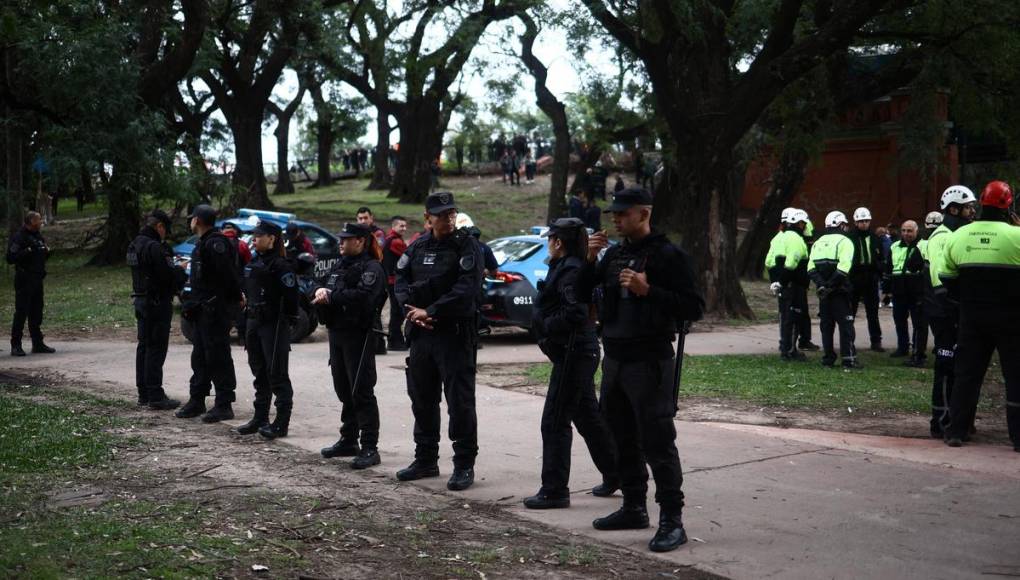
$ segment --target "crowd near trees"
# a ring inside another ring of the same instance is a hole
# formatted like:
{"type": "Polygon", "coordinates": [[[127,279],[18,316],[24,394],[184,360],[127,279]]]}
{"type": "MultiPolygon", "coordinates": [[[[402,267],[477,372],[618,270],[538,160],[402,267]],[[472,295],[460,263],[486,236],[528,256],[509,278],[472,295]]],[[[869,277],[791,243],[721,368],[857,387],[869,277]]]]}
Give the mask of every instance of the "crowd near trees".
{"type": "MultiPolygon", "coordinates": [[[[316,152],[319,186],[330,183],[330,158],[337,142],[363,134],[374,117],[371,186],[405,202],[421,202],[429,189],[432,164],[446,147],[462,169],[464,160],[488,155],[478,150],[508,128],[484,122],[481,111],[520,121],[522,131],[542,131],[553,159],[549,214],[562,214],[568,182],[570,151],[578,152],[581,172],[614,145],[659,153],[663,164],[654,189],[658,224],[680,235],[695,261],[710,309],[727,315],[751,316],[738,279],[758,265],[762,242],[799,185],[824,136],[841,112],[910,85],[920,95],[949,90],[954,127],[1013,145],[1020,85],[1020,6],[1008,0],[406,0],[397,3],[366,0],[53,0],[10,0],[0,10],[2,74],[4,208],[9,227],[18,223],[32,190],[34,160],[41,158],[62,186],[107,196],[108,213],[95,262],[119,262],[140,221],[142,194],[181,209],[205,197],[229,206],[271,207],[260,137],[270,122],[278,124],[277,194],[294,191],[287,174],[289,126],[294,119],[304,128],[302,145],[316,152]],[[746,163],[765,152],[777,161],[769,193],[742,246],[737,245],[737,212],[746,163]],[[571,95],[557,95],[548,88],[549,65],[534,48],[543,38],[567,39],[562,51],[577,67],[582,85],[571,95]],[[488,96],[469,95],[464,83],[498,65],[514,69],[511,79],[490,79],[488,96]],[[212,150],[230,152],[230,183],[213,178],[209,165],[212,150]],[[286,77],[298,86],[297,96],[285,102],[273,94],[286,77]],[[881,67],[857,66],[864,57],[881,57],[881,67]],[[535,92],[525,95],[521,75],[529,76],[535,92]]],[[[915,97],[903,147],[946,137],[932,129],[932,100],[915,97]]],[[[921,154],[910,158],[927,175],[946,170],[921,154]]]]}

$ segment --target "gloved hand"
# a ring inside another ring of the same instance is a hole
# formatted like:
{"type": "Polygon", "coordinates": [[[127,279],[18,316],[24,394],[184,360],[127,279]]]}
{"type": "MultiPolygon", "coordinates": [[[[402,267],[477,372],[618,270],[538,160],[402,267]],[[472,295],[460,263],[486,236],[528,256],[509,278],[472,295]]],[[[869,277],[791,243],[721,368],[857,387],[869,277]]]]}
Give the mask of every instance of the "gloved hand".
{"type": "Polygon", "coordinates": [[[778,296],[781,292],[782,286],[780,282],[774,282],[770,284],[770,290],[774,296],[778,296]]]}
{"type": "Polygon", "coordinates": [[[832,293],[833,289],[828,286],[822,286],[817,289],[817,295],[819,299],[823,299],[832,293]]]}

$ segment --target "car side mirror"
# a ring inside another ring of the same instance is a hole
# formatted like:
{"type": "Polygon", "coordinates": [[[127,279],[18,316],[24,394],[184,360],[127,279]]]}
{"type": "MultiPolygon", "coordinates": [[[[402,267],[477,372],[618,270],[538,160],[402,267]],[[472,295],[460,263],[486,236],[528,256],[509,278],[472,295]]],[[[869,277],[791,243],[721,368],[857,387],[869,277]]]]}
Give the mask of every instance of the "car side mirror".
{"type": "Polygon", "coordinates": [[[307,252],[303,252],[297,256],[295,263],[296,270],[299,275],[305,275],[314,270],[316,260],[315,256],[307,252]]]}

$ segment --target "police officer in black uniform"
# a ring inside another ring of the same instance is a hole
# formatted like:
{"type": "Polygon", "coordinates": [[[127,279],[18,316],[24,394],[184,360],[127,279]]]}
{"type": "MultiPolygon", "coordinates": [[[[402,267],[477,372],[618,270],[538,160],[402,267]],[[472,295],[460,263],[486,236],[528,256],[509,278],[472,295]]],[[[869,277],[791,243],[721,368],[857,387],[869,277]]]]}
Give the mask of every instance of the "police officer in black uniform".
{"type": "Polygon", "coordinates": [[[380,424],[378,404],[374,393],[377,377],[376,372],[373,322],[376,310],[387,297],[387,276],[380,261],[381,251],[370,227],[355,223],[347,223],[339,235],[341,257],[329,274],[325,286],[316,290],[313,302],[329,331],[330,364],[334,388],[342,404],[340,438],[335,444],[321,450],[322,457],[356,456],[351,465],[356,470],[379,464],[378,441],[380,424]]]}
{"type": "Polygon", "coordinates": [[[138,391],[138,403],[154,410],[169,410],[180,406],[180,401],[168,398],[162,386],[163,376],[163,367],[167,354],[173,311],[173,298],[181,289],[186,279],[184,270],[174,265],[172,250],[165,241],[171,229],[172,223],[168,215],[157,208],[147,216],[140,232],[127,249],[127,264],[131,267],[132,281],[132,296],[137,324],[136,373],[136,383],[138,391]]]}
{"type": "Polygon", "coordinates": [[[7,263],[15,265],[15,307],[11,335],[11,356],[26,356],[22,346],[22,340],[25,323],[27,321],[32,342],[32,353],[52,353],[56,351],[44,343],[41,326],[44,303],[43,280],[46,275],[45,264],[49,257],[49,249],[40,232],[42,225],[42,216],[37,212],[29,212],[25,218],[23,227],[11,237],[6,257],[7,263]]]}
{"type": "Polygon", "coordinates": [[[465,229],[455,229],[457,209],[452,192],[437,192],[427,196],[425,217],[432,229],[411,244],[397,263],[395,293],[412,328],[409,333],[410,349],[407,365],[408,392],[414,416],[415,459],[410,466],[397,472],[397,478],[404,481],[439,476],[438,461],[440,433],[440,398],[445,394],[449,415],[449,438],[453,441],[454,471],[446,487],[455,491],[467,489],[474,482],[474,464],[478,449],[475,404],[475,381],[477,345],[477,311],[482,279],[483,260],[478,243],[465,229]]]}
{"type": "Polygon", "coordinates": [[[625,241],[609,249],[605,231],[590,236],[586,261],[579,274],[575,291],[578,299],[590,300],[597,288],[602,295],[600,316],[605,353],[600,401],[618,448],[618,470],[624,497],[622,509],[592,522],[597,530],[641,529],[649,526],[646,502],[648,472],[645,465],[650,466],[656,485],[655,499],[660,506],[659,528],[648,547],[654,551],[669,551],[688,541],[681,521],[684,502],[682,469],[675,444],[676,382],[678,368],[672,341],[684,323],[700,319],[705,304],[697,288],[688,256],[650,225],[652,197],[644,188],[628,188],[616,193],[606,212],[612,214],[616,231],[625,241]],[[604,257],[597,261],[598,254],[607,247],[604,257]]]}
{"type": "Polygon", "coordinates": [[[543,236],[549,237],[549,269],[546,279],[540,283],[534,311],[532,328],[538,338],[539,346],[553,364],[541,422],[543,443],[542,466],[542,485],[538,493],[524,500],[525,507],[532,509],[566,508],[570,505],[569,479],[573,422],[586,444],[597,469],[602,473],[603,483],[591,490],[594,495],[604,497],[612,494],[620,486],[616,471],[615,443],[600,412],[593,381],[599,359],[599,345],[588,301],[579,300],[575,291],[576,277],[587,256],[588,238],[583,221],[577,218],[562,218],[553,222],[543,236]]]}
{"type": "Polygon", "coordinates": [[[191,256],[190,269],[190,294],[182,307],[182,315],[193,321],[195,328],[191,364],[193,372],[189,387],[189,401],[174,414],[180,418],[192,418],[201,415],[204,422],[211,423],[234,418],[232,403],[235,399],[236,377],[230,349],[230,328],[241,301],[240,281],[237,272],[237,258],[233,245],[215,226],[216,212],[210,205],[196,205],[189,217],[192,231],[199,236],[191,256]],[[215,406],[207,414],[205,400],[214,384],[216,389],[215,406]]]}
{"type": "Polygon", "coordinates": [[[242,280],[245,311],[247,317],[245,343],[250,368],[254,377],[255,396],[253,418],[236,430],[243,435],[257,433],[269,439],[287,436],[293,404],[293,390],[289,375],[290,321],[296,317],[299,300],[296,276],[286,255],[282,228],[273,222],[261,221],[253,230],[254,255],[252,260],[245,266],[242,280]],[[274,396],[277,413],[273,423],[268,422],[270,404],[274,396]]]}

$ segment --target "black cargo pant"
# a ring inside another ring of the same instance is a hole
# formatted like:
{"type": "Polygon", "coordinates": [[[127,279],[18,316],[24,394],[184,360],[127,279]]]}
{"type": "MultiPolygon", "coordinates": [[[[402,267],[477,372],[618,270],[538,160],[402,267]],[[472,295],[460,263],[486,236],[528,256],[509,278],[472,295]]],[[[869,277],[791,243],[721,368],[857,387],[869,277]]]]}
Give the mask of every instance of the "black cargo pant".
{"type": "Polygon", "coordinates": [[[163,368],[167,354],[173,312],[172,297],[148,297],[140,296],[134,298],[134,304],[137,327],[136,368],[136,384],[140,401],[158,401],[166,397],[163,387],[163,368]]]}
{"type": "Polygon", "coordinates": [[[339,400],[342,404],[340,434],[343,440],[359,441],[362,448],[377,449],[380,424],[378,404],[374,391],[377,380],[375,355],[372,343],[374,335],[370,330],[352,329],[329,329],[329,361],[334,389],[339,400]]]}
{"type": "Polygon", "coordinates": [[[30,337],[34,345],[43,342],[41,327],[44,305],[44,295],[43,276],[16,269],[15,276],[15,305],[11,335],[12,344],[21,344],[23,337],[25,324],[27,320],[30,337]]]}
{"type": "Polygon", "coordinates": [[[440,399],[445,395],[449,417],[448,437],[452,442],[454,454],[453,460],[456,468],[472,468],[478,451],[475,400],[476,355],[475,322],[471,320],[456,325],[456,330],[451,328],[431,331],[414,329],[410,337],[410,351],[407,360],[407,388],[415,421],[414,427],[415,457],[421,464],[434,465],[438,460],[440,435],[440,399]]]}
{"type": "Polygon", "coordinates": [[[879,278],[873,272],[852,277],[851,304],[852,312],[856,318],[861,302],[864,305],[871,345],[879,345],[882,340],[882,333],[879,318],[879,278]]]}
{"type": "Polygon", "coordinates": [[[595,465],[602,475],[603,481],[613,484],[618,484],[615,443],[599,407],[594,391],[594,375],[598,365],[599,356],[597,349],[591,351],[575,353],[568,358],[562,355],[554,361],[541,421],[541,430],[543,441],[542,472],[542,493],[550,497],[564,498],[569,496],[569,480],[573,429],[572,422],[584,440],[595,465]]]}
{"type": "Polygon", "coordinates": [[[924,295],[919,293],[900,293],[893,295],[893,314],[897,336],[897,351],[903,353],[909,353],[916,358],[923,359],[927,357],[928,325],[924,310],[924,295]]]}
{"type": "Polygon", "coordinates": [[[808,309],[807,298],[807,288],[791,284],[785,284],[778,299],[780,319],[780,352],[788,355],[797,349],[798,335],[801,343],[810,339],[810,333],[806,339],[799,335],[808,309]]]}
{"type": "Polygon", "coordinates": [[[395,295],[394,285],[388,285],[388,300],[390,316],[388,324],[389,343],[390,347],[400,348],[406,345],[402,328],[405,316],[395,295]]]}
{"type": "Polygon", "coordinates": [[[209,395],[213,385],[216,386],[216,404],[229,404],[235,400],[236,378],[230,347],[230,331],[232,314],[220,309],[203,310],[199,308],[194,320],[194,338],[191,358],[192,374],[189,391],[191,399],[203,399],[209,395]]]}
{"type": "Polygon", "coordinates": [[[837,326],[839,330],[840,354],[844,364],[856,361],[854,317],[852,313],[849,294],[844,291],[837,291],[819,300],[820,322],[824,355],[823,360],[834,362],[836,358],[834,346],[834,333],[837,326]]]}
{"type": "Polygon", "coordinates": [[[1015,446],[1020,444],[1020,316],[1004,314],[1000,309],[979,309],[963,306],[961,310],[956,353],[955,383],[950,404],[950,425],[945,431],[946,438],[964,438],[973,424],[980,395],[980,390],[993,352],[998,351],[1006,392],[1006,414],[1009,436],[1015,446]]]}
{"type": "Polygon", "coordinates": [[[650,468],[656,485],[655,500],[666,514],[680,514],[684,503],[682,470],[675,442],[676,434],[674,421],[675,409],[673,382],[674,358],[648,361],[620,361],[607,356],[604,361],[601,391],[601,407],[617,446],[617,467],[625,502],[630,503],[644,502],[647,494],[648,471],[646,465],[650,468]]]}
{"type": "Polygon", "coordinates": [[[247,352],[248,363],[254,377],[253,383],[255,390],[254,405],[256,416],[268,416],[269,409],[274,397],[277,415],[285,414],[288,419],[293,406],[293,390],[289,375],[290,326],[287,320],[281,316],[263,319],[248,317],[246,325],[245,348],[247,352]]]}
{"type": "Polygon", "coordinates": [[[955,309],[942,315],[930,317],[933,333],[935,352],[934,375],[931,401],[932,415],[930,425],[932,433],[938,434],[944,432],[949,423],[950,415],[950,404],[955,386],[955,356],[958,331],[958,314],[955,309]]]}

